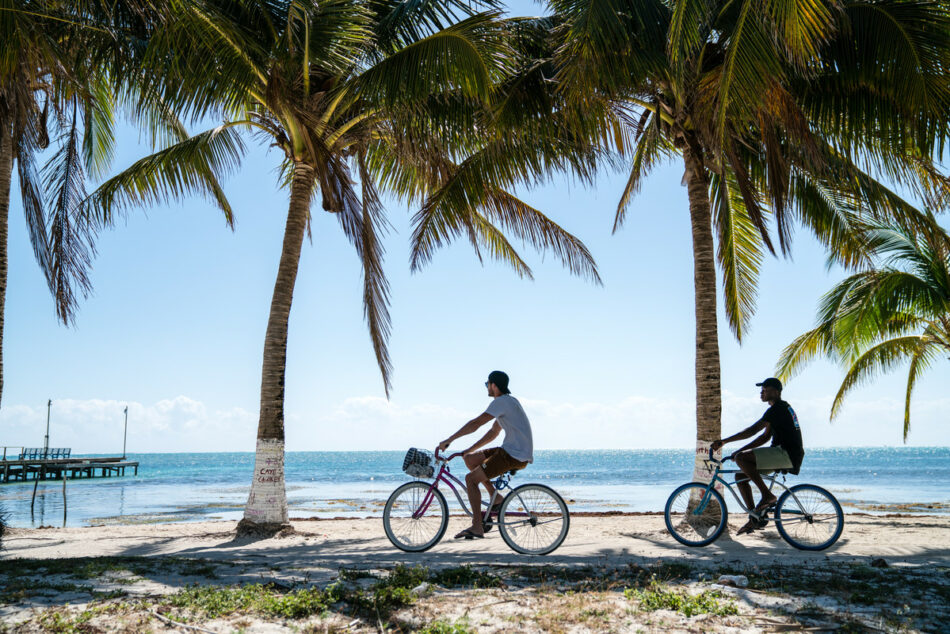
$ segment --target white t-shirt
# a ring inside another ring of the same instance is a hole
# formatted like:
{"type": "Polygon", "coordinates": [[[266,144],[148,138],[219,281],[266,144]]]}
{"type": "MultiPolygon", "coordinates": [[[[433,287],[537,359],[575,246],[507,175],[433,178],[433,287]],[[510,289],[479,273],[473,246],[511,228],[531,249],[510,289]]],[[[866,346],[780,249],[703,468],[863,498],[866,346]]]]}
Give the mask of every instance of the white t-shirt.
{"type": "Polygon", "coordinates": [[[533,442],[530,424],[524,411],[517,399],[508,394],[495,397],[485,412],[497,420],[505,433],[502,448],[514,459],[529,463],[533,462],[533,442]]]}

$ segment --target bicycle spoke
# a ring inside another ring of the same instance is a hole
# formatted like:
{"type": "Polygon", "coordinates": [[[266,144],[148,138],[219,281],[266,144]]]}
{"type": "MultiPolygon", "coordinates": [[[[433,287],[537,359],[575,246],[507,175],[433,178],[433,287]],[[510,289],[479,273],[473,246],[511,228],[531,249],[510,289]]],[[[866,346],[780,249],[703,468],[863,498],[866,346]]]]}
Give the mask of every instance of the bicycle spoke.
{"type": "Polygon", "coordinates": [[[551,490],[539,485],[527,485],[512,492],[506,506],[502,524],[502,534],[509,545],[520,552],[531,554],[543,554],[551,551],[559,545],[566,534],[567,526],[567,509],[551,490]]]}
{"type": "Polygon", "coordinates": [[[665,510],[665,521],[672,536],[685,545],[694,546],[703,546],[715,540],[724,528],[726,517],[726,511],[721,498],[711,490],[707,491],[706,486],[696,483],[691,483],[681,487],[674,492],[667,502],[665,510]]]}
{"type": "Polygon", "coordinates": [[[391,497],[384,512],[384,521],[388,535],[395,545],[404,550],[425,550],[438,541],[444,532],[447,521],[447,508],[443,497],[436,490],[430,494],[429,485],[419,482],[400,487],[391,497]]]}
{"type": "Polygon", "coordinates": [[[801,485],[792,489],[792,493],[783,498],[781,508],[776,510],[775,518],[781,533],[794,547],[805,549],[819,550],[829,546],[835,542],[840,534],[843,518],[840,507],[829,493],[812,485],[801,485]]]}

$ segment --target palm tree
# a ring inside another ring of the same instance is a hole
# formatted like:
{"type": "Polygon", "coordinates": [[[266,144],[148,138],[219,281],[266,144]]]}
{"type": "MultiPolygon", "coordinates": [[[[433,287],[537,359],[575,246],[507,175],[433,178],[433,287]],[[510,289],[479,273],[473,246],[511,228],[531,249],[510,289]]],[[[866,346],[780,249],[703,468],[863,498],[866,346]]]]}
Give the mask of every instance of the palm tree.
{"type": "Polygon", "coordinates": [[[950,99],[950,12],[945,4],[910,0],[730,0],[551,0],[561,44],[556,57],[560,87],[574,102],[610,109],[612,124],[620,129],[614,146],[630,158],[630,177],[617,209],[615,230],[621,226],[632,198],[655,165],[678,155],[683,161],[693,241],[696,326],[695,370],[697,441],[696,479],[704,478],[701,460],[710,442],[720,436],[721,390],[717,316],[716,266],[721,270],[725,315],[740,343],[754,311],[760,266],[766,251],[774,252],[774,232],[782,252],[788,254],[793,223],[804,225],[845,265],[857,265],[867,258],[855,228],[861,217],[896,218],[918,227],[933,222],[870,175],[877,174],[904,183],[936,209],[948,206],[950,184],[934,164],[947,134],[950,99]]]}
{"type": "MultiPolygon", "coordinates": [[[[89,271],[97,226],[83,210],[87,178],[104,176],[113,155],[115,113],[120,104],[135,101],[138,120],[150,128],[156,141],[161,139],[160,131],[175,127],[171,113],[138,89],[141,44],[163,19],[162,2],[129,0],[120,3],[91,0],[61,2],[25,1],[0,3],[0,397],[3,385],[2,343],[7,274],[8,223],[12,177],[15,166],[33,252],[53,295],[57,316],[66,325],[74,322],[78,301],[90,291],[89,271]],[[50,155],[41,169],[37,164],[43,151],[50,155]]],[[[131,198],[176,196],[187,190],[209,192],[229,215],[229,208],[207,168],[185,183],[147,184],[131,198]]],[[[129,204],[129,192],[123,190],[112,197],[116,206],[129,204]]],[[[103,207],[109,215],[116,209],[103,207]]]]}
{"type": "MultiPolygon", "coordinates": [[[[383,250],[380,239],[388,225],[380,198],[384,190],[414,201],[444,187],[462,158],[476,152],[485,132],[477,127],[496,82],[505,76],[510,47],[493,13],[474,13],[465,0],[408,4],[395,0],[348,0],[268,2],[211,0],[177,4],[173,22],[150,42],[154,65],[183,69],[177,82],[162,81],[154,87],[165,103],[205,112],[215,106],[229,117],[225,124],[146,158],[104,184],[94,202],[96,208],[110,204],[112,192],[136,190],[137,184],[151,182],[156,172],[178,166],[185,174],[193,154],[221,157],[224,166],[239,146],[237,131],[245,128],[283,151],[282,184],[290,191],[283,245],[264,342],[259,423],[253,482],[239,533],[270,534],[288,527],[284,472],[284,390],[289,316],[303,238],[310,228],[312,199],[319,195],[324,210],[335,215],[362,262],[364,311],[387,396],[390,388],[388,286],[382,266],[383,250]]],[[[517,223],[504,226],[510,233],[552,250],[573,271],[598,279],[592,259],[583,244],[541,214],[499,190],[490,188],[491,202],[505,199],[505,209],[518,209],[517,223]]],[[[499,228],[483,217],[471,230],[472,242],[509,261],[521,261],[499,228]]]]}
{"type": "Polygon", "coordinates": [[[777,372],[783,379],[795,376],[814,356],[825,356],[848,369],[832,405],[830,416],[832,420],[839,414],[845,397],[853,388],[870,381],[877,375],[892,370],[896,365],[909,361],[905,401],[903,437],[906,442],[910,427],[910,408],[913,391],[920,374],[936,362],[950,357],[950,237],[941,232],[916,233],[901,226],[879,226],[868,229],[867,238],[879,266],[853,274],[838,284],[822,297],[817,317],[818,325],[794,340],[783,352],[777,366],[777,372]]]}

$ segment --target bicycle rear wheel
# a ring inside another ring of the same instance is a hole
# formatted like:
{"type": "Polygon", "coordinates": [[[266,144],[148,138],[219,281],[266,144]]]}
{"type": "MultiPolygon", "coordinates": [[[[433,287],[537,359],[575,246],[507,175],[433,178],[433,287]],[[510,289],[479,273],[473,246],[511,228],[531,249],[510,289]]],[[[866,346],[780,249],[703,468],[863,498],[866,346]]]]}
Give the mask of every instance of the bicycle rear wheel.
{"type": "Polygon", "coordinates": [[[498,513],[498,523],[501,535],[510,548],[522,554],[542,555],[550,553],[560,546],[568,533],[570,521],[568,509],[560,495],[547,486],[536,484],[526,484],[516,488],[506,496],[498,513]]]}
{"type": "Polygon", "coordinates": [[[725,529],[728,518],[726,506],[721,494],[713,488],[707,488],[707,484],[693,482],[679,486],[670,496],[665,506],[664,517],[667,528],[672,536],[682,544],[692,547],[706,546],[716,540],[725,529]]]}
{"type": "Polygon", "coordinates": [[[440,541],[446,532],[449,516],[446,500],[438,489],[432,489],[432,495],[427,507],[420,513],[418,512],[427,499],[431,484],[419,481],[413,481],[405,484],[396,489],[387,500],[383,513],[383,523],[385,532],[390,541],[399,549],[410,552],[421,552],[430,548],[440,541]]]}
{"type": "Polygon", "coordinates": [[[788,543],[797,549],[814,551],[826,549],[838,540],[843,530],[844,522],[843,512],[839,503],[829,491],[815,485],[801,484],[792,487],[781,496],[777,503],[774,513],[774,519],[779,532],[788,543]]]}

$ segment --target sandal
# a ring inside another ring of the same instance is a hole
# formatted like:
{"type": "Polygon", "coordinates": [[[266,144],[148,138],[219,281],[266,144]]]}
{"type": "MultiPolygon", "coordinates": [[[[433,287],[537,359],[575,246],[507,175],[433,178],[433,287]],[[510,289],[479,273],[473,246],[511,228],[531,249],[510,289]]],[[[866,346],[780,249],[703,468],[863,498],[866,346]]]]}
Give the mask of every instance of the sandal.
{"type": "Polygon", "coordinates": [[[480,535],[475,533],[470,529],[465,529],[453,537],[456,539],[464,539],[468,540],[477,539],[483,539],[485,535],[480,535]]]}
{"type": "Polygon", "coordinates": [[[766,501],[762,501],[752,510],[755,514],[760,516],[769,510],[776,505],[777,499],[766,501]]]}
{"type": "Polygon", "coordinates": [[[754,532],[758,527],[758,523],[754,520],[751,519],[737,531],[737,535],[748,534],[754,532]]]}

